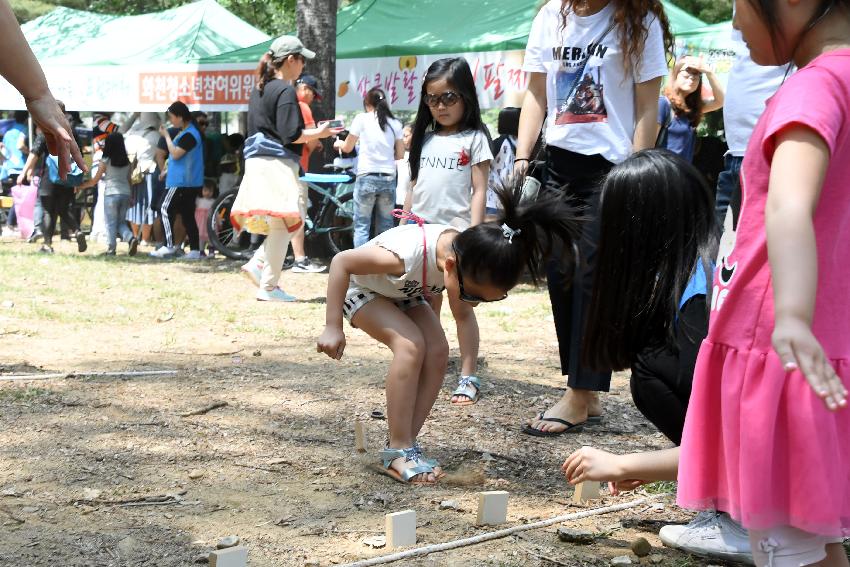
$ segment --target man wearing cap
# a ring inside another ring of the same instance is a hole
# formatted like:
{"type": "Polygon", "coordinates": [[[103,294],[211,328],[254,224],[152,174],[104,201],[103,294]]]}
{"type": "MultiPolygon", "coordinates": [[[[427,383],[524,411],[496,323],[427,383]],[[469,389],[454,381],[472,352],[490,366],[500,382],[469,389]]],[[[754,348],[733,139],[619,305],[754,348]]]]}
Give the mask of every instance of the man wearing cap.
{"type": "MultiPolygon", "coordinates": [[[[315,100],[321,101],[322,97],[318,87],[318,80],[313,75],[305,74],[295,81],[296,93],[300,109],[306,128],[312,128],[316,126],[310,105],[315,100]]],[[[305,229],[303,225],[292,237],[292,245],[294,257],[292,268],[292,273],[320,273],[326,271],[326,266],[314,262],[306,256],[305,243],[305,229]]],[[[313,151],[321,147],[321,142],[317,139],[304,144],[300,164],[305,173],[308,171],[310,156],[313,151]]]]}

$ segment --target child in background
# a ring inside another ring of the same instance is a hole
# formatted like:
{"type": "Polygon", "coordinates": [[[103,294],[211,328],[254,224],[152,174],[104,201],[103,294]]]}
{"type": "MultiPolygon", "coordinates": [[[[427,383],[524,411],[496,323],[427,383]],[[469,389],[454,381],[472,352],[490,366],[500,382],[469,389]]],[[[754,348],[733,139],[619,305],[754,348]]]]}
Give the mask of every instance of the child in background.
{"type": "Polygon", "coordinates": [[[397,170],[396,189],[395,200],[397,208],[403,208],[405,200],[410,184],[410,176],[409,155],[412,136],[412,126],[408,124],[402,128],[402,140],[404,148],[404,154],[402,159],[396,161],[397,170]]]}
{"type": "Polygon", "coordinates": [[[342,316],[393,351],[393,356],[386,382],[389,444],[381,453],[384,473],[404,483],[432,484],[442,475],[439,465],[422,454],[417,437],[436,399],[443,381],[448,359],[448,345],[437,314],[428,304],[427,296],[447,290],[450,299],[465,302],[471,307],[481,302],[501,301],[527,268],[536,282],[541,260],[555,250],[571,251],[578,231],[573,210],[558,199],[542,199],[528,206],[519,206],[521,189],[500,192],[504,214],[497,222],[479,224],[463,232],[447,225],[427,224],[414,215],[407,215],[417,222],[393,228],[360,247],[337,254],[331,263],[327,292],[326,325],[316,349],[335,359],[341,359],[346,344],[342,316]]]}
{"type": "Polygon", "coordinates": [[[500,111],[498,117],[498,129],[499,137],[494,140],[492,146],[493,161],[489,176],[486,203],[486,214],[488,218],[498,214],[498,201],[495,190],[504,185],[513,174],[519,123],[520,108],[508,107],[500,111]]]}
{"type": "Polygon", "coordinates": [[[108,134],[105,138],[101,159],[95,177],[80,185],[77,189],[83,189],[96,186],[101,179],[104,181],[104,214],[108,246],[106,255],[116,255],[117,236],[121,236],[122,241],[128,243],[128,255],[133,256],[137,253],[138,241],[134,236],[126,220],[127,212],[130,206],[131,191],[130,178],[131,174],[129,158],[126,149],[123,135],[118,131],[108,134]]]}
{"type": "Polygon", "coordinates": [[[847,389],[850,385],[850,295],[846,292],[850,270],[850,199],[847,192],[850,175],[850,114],[846,111],[850,93],[850,0],[736,0],[735,23],[749,47],[753,61],[760,65],[783,65],[792,60],[798,69],[769,101],[750,140],[741,171],[743,197],[734,250],[719,261],[712,297],[709,333],[700,350],[683,435],[679,467],[678,502],[683,508],[724,510],[748,528],[755,564],[779,567],[815,564],[837,566],[850,564],[840,541],[850,533],[850,412],[847,408],[847,389]]]}
{"type": "MultiPolygon", "coordinates": [[[[416,214],[427,222],[452,226],[462,231],[484,221],[487,184],[492,156],[489,137],[482,121],[473,77],[465,58],[446,58],[433,62],[424,77],[419,107],[413,129],[410,154],[411,186],[405,200],[404,210],[416,214]]],[[[461,356],[461,371],[458,386],[451,399],[453,405],[472,405],[480,398],[480,379],[476,376],[479,341],[479,329],[474,312],[468,304],[449,295],[449,305],[456,322],[461,356]]],[[[438,316],[442,303],[442,294],[435,294],[430,302],[438,316]]]]}
{"type": "Polygon", "coordinates": [[[210,244],[208,229],[208,217],[218,192],[214,179],[206,178],[202,189],[201,196],[196,198],[195,218],[199,233],[199,249],[202,256],[214,256],[215,251],[210,244]],[[205,253],[208,249],[209,254],[205,253]]]}

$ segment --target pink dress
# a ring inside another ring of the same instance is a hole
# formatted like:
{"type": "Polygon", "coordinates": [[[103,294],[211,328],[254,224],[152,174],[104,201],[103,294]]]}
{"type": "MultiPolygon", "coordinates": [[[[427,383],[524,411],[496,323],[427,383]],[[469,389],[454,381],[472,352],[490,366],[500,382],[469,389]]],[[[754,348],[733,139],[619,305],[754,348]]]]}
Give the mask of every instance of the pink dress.
{"type": "Polygon", "coordinates": [[[723,251],[715,277],[709,333],[698,356],[681,448],[677,503],[690,509],[716,509],[727,512],[749,529],[763,530],[784,525],[827,536],[850,535],[850,408],[830,413],[799,371],[787,374],[770,341],[774,325],[773,293],[766,246],[765,213],[770,167],[777,133],[791,124],[802,123],[814,129],[829,145],[831,158],[814,219],[818,257],[818,283],[813,330],[843,382],[850,390],[850,109],[850,48],[822,55],[790,77],[770,101],[751,138],[742,169],[743,202],[733,251],[723,251]]]}
{"type": "Polygon", "coordinates": [[[210,210],[215,200],[210,198],[197,197],[196,199],[195,218],[198,229],[200,242],[208,243],[209,241],[208,228],[207,221],[210,210]]]}

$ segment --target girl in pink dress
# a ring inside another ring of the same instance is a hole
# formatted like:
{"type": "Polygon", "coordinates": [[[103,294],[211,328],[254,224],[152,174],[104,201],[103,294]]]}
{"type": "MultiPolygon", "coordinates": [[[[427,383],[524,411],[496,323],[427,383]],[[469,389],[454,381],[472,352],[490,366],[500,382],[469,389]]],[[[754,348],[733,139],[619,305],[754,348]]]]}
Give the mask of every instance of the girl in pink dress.
{"type": "Polygon", "coordinates": [[[743,198],[734,247],[720,256],[712,297],[710,329],[699,353],[681,448],[678,499],[684,508],[724,510],[748,528],[755,564],[779,567],[806,565],[849,565],[840,537],[850,535],[850,411],[847,407],[847,390],[850,385],[850,110],[850,0],[736,0],[735,23],[750,48],[752,60],[761,65],[781,65],[792,61],[798,68],[769,102],[750,140],[741,174],[743,198]]]}

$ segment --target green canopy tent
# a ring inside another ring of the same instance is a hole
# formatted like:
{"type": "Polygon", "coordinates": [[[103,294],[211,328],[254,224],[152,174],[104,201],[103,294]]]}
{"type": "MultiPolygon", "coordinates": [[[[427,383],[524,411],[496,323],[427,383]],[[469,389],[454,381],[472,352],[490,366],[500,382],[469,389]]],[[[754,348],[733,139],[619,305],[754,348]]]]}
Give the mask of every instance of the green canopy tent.
{"type": "MultiPolygon", "coordinates": [[[[498,107],[505,104],[508,92],[518,93],[525,89],[521,62],[533,19],[540,4],[539,0],[483,0],[479,2],[459,2],[455,0],[363,0],[339,11],[337,21],[337,109],[356,110],[361,106],[361,94],[376,84],[384,87],[391,97],[394,108],[413,108],[418,95],[417,79],[421,78],[430,63],[439,56],[464,54],[474,69],[483,108],[498,107]]],[[[256,63],[270,45],[270,40],[254,46],[198,60],[199,64],[213,67],[225,64],[256,63]]],[[[705,26],[704,22],[665,0],[664,6],[674,34],[687,30],[705,26]]]]}
{"type": "Polygon", "coordinates": [[[742,42],[733,40],[733,30],[731,21],[696,28],[676,34],[676,53],[677,57],[688,55],[702,56],[706,62],[713,67],[721,82],[725,84],[732,65],[741,50],[746,48],[742,42]]]}
{"type": "MultiPolygon", "coordinates": [[[[200,58],[240,49],[267,40],[269,36],[223,8],[214,0],[201,0],[172,9],[135,16],[117,16],[60,8],[23,25],[22,30],[45,71],[54,94],[65,102],[68,109],[83,110],[113,109],[118,110],[163,110],[163,103],[189,95],[193,106],[212,110],[233,108],[253,86],[253,78],[243,71],[221,68],[217,74],[199,75],[196,61],[200,58]]],[[[0,81],[0,108],[23,108],[22,100],[7,83],[0,81]]]]}

